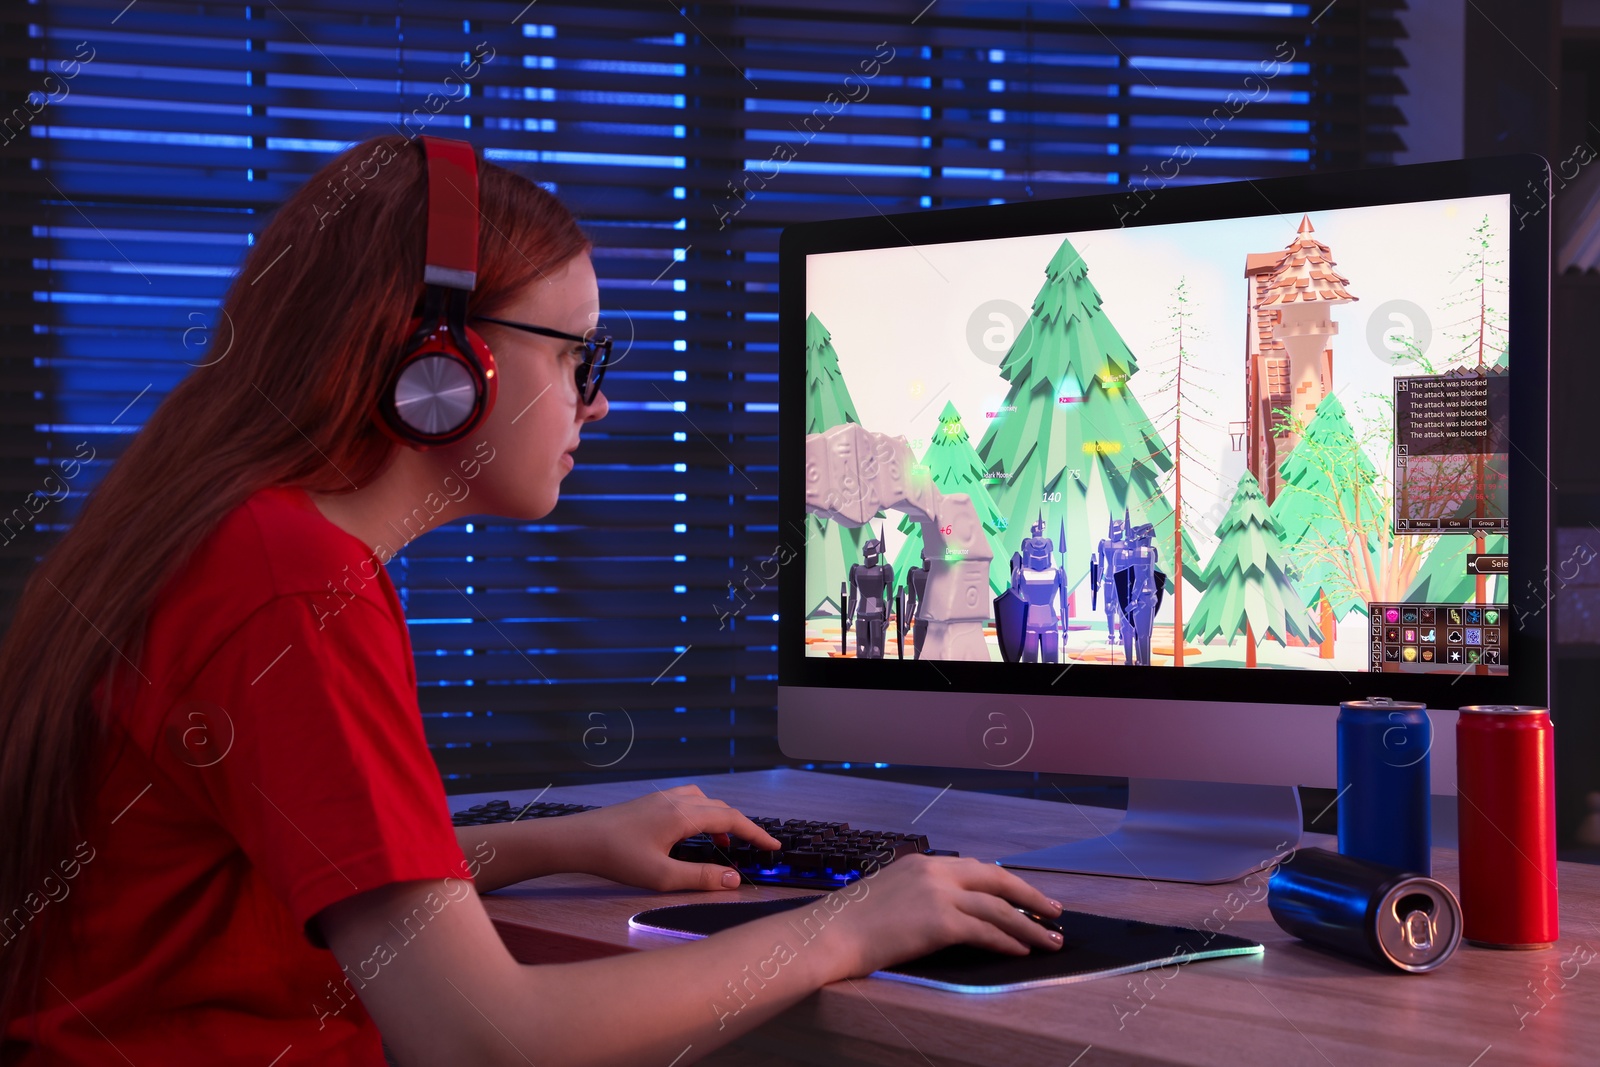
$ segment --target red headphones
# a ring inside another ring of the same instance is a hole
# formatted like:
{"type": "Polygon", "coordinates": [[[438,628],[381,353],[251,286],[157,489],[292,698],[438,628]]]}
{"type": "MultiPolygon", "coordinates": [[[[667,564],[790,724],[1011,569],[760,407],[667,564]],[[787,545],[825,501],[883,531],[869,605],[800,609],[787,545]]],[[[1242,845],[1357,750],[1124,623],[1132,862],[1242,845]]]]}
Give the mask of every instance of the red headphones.
{"type": "Polygon", "coordinates": [[[494,358],[484,339],[466,325],[468,299],[476,283],[479,224],[477,162],[468,142],[419,135],[426,157],[428,204],[424,290],[416,316],[411,320],[401,359],[379,393],[374,412],[379,426],[397,441],[419,451],[455,442],[478,428],[494,406],[497,382],[494,358]]]}

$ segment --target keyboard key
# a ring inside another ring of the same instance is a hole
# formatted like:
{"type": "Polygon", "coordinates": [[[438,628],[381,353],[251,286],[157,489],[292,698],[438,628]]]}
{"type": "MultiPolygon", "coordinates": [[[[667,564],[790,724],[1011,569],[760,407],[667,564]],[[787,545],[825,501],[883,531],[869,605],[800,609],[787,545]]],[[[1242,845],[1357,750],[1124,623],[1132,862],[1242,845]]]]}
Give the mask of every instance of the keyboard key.
{"type": "Polygon", "coordinates": [[[824,861],[822,854],[808,850],[799,850],[789,853],[789,860],[792,873],[799,876],[821,876],[824,861]]]}

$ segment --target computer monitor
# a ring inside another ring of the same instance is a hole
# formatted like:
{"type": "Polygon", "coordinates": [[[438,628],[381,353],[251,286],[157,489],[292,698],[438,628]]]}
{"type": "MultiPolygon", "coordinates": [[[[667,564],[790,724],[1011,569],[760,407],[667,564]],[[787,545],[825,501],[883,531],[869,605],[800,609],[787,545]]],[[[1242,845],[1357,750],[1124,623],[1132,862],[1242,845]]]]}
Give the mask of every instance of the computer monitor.
{"type": "Polygon", "coordinates": [[[1525,155],[1218,184],[1152,187],[1094,196],[806,223],[785,228],[780,243],[779,743],[789,758],[1128,776],[1129,810],[1116,833],[1001,859],[1011,866],[1205,882],[1234,880],[1297,845],[1303,821],[1295,785],[1334,787],[1338,704],[1374,695],[1425,702],[1432,718],[1431,793],[1454,797],[1454,708],[1478,703],[1546,704],[1550,690],[1549,169],[1542,157],[1525,155]]]}

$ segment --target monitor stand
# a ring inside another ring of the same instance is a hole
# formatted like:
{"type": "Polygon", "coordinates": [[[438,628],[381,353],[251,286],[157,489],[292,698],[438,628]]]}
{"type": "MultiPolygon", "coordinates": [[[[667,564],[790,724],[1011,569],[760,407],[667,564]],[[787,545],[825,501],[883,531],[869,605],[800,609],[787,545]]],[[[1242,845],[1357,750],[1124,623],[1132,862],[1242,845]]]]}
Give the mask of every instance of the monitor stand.
{"type": "Polygon", "coordinates": [[[1301,841],[1302,812],[1296,787],[1137,778],[1130,778],[1128,812],[1116,829],[1096,837],[1002,857],[997,862],[1004,867],[1206,884],[1228,883],[1280,860],[1301,841]]]}

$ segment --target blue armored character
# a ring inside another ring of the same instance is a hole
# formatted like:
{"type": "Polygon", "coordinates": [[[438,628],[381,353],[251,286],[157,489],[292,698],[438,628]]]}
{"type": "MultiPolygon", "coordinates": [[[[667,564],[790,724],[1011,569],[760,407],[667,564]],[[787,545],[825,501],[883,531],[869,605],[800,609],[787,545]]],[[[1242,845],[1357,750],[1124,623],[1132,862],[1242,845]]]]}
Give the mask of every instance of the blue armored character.
{"type": "Polygon", "coordinates": [[[1107,539],[1100,543],[1098,555],[1091,561],[1090,579],[1092,598],[1101,582],[1105,581],[1108,624],[1113,614],[1113,598],[1120,626],[1125,665],[1151,665],[1150,639],[1155,617],[1162,603],[1167,576],[1158,569],[1159,550],[1154,546],[1155,530],[1152,524],[1132,525],[1130,512],[1125,509],[1125,518],[1120,524],[1111,520],[1107,539]]]}
{"type": "MultiPolygon", "coordinates": [[[[1126,540],[1128,521],[1110,517],[1108,521],[1108,536],[1098,544],[1096,554],[1091,556],[1090,573],[1091,611],[1095,609],[1099,591],[1100,577],[1103,571],[1107,576],[1114,573],[1110,566],[1114,555],[1126,540]]],[[[1107,624],[1107,642],[1114,645],[1121,639],[1122,615],[1116,598],[1108,593],[1103,600],[1107,624]]]]}
{"type": "MultiPolygon", "coordinates": [[[[1025,621],[1020,634],[1010,637],[1014,643],[1020,635],[1020,662],[1058,662],[1064,632],[1068,624],[1068,590],[1065,569],[1054,561],[1056,547],[1044,533],[1045,525],[1041,510],[1038,520],[1031,527],[1030,536],[1022,540],[1019,551],[1013,555],[1011,566],[1011,593],[1026,603],[1025,621]]],[[[1059,537],[1064,554],[1065,529],[1062,520],[1059,537]]]]}
{"type": "Polygon", "coordinates": [[[848,593],[842,618],[841,641],[843,653],[852,616],[856,621],[858,659],[883,658],[889,616],[889,598],[893,589],[894,577],[892,565],[880,561],[886,547],[881,528],[878,536],[863,544],[864,564],[854,564],[849,568],[848,593]]]}

